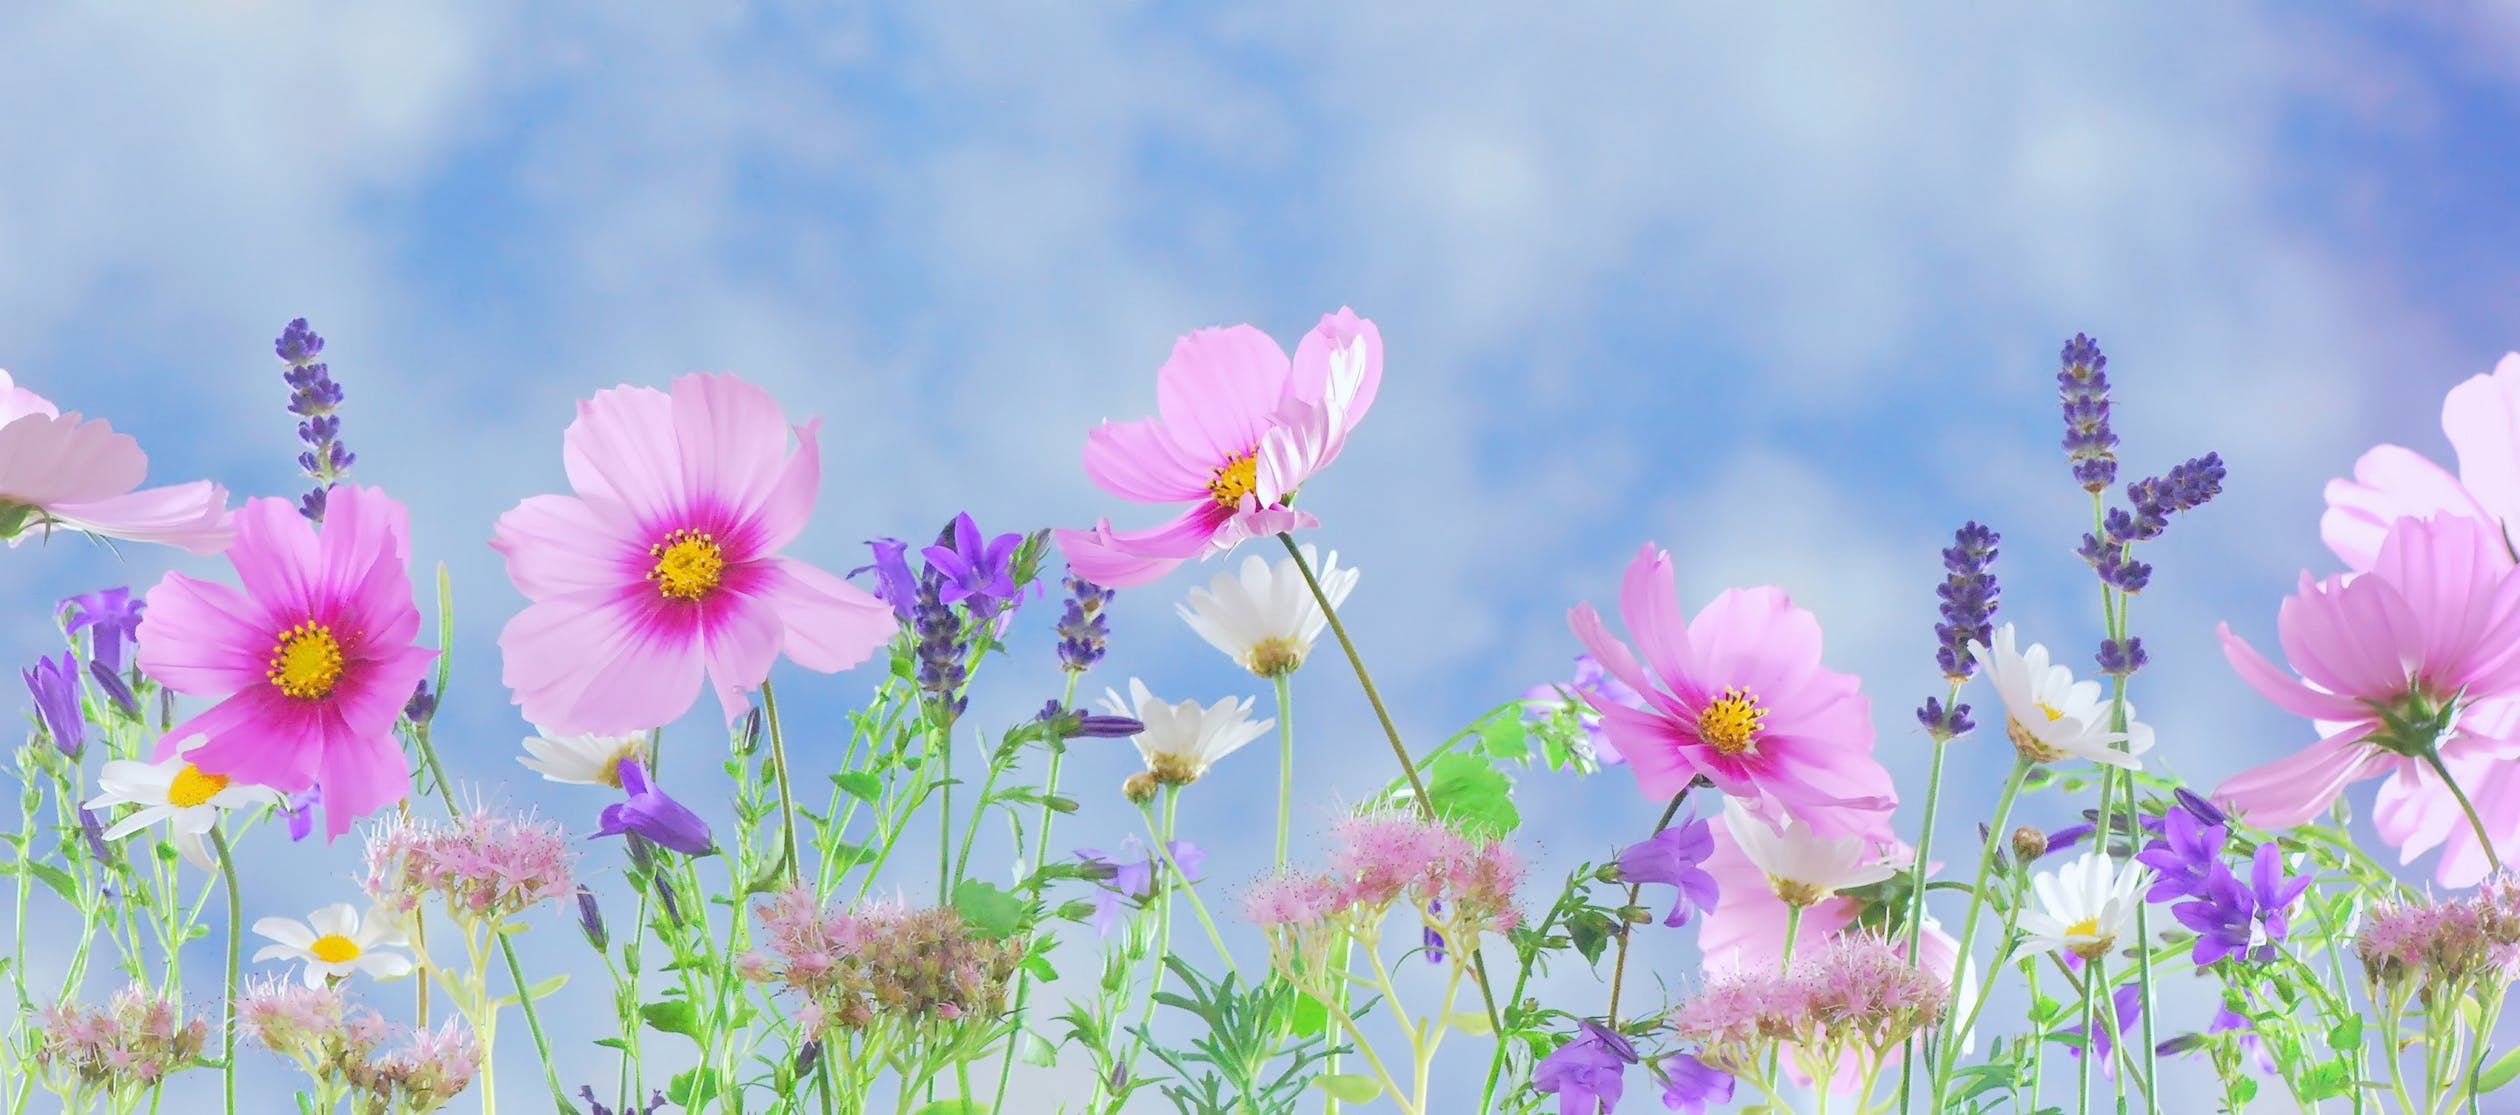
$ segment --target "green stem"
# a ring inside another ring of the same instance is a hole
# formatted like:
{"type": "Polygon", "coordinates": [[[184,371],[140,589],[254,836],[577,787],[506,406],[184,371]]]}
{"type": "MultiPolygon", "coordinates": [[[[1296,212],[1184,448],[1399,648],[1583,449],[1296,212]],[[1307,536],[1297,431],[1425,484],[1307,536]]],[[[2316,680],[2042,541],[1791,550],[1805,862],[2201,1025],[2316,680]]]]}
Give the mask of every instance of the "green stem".
{"type": "Polygon", "coordinates": [[[242,904],[229,846],[222,827],[214,827],[212,835],[224,888],[227,892],[228,936],[224,973],[226,1018],[222,1028],[222,1083],[225,1111],[230,1115],[236,1113],[236,1061],[237,1015],[236,1002],[241,958],[242,904]]]}
{"type": "Polygon", "coordinates": [[[1198,896],[1193,882],[1179,866],[1169,848],[1168,834],[1174,831],[1180,788],[1168,786],[1165,790],[1165,815],[1162,833],[1158,833],[1151,808],[1141,804],[1140,811],[1150,835],[1155,838],[1155,850],[1167,872],[1190,901],[1194,912],[1219,956],[1238,977],[1239,971],[1204,903],[1198,896]]]}
{"type": "Polygon", "coordinates": [[[2084,1054],[2079,1060],[2078,1109],[2084,1115],[2089,1113],[2091,1073],[2096,1056],[2096,1029],[2094,1009],[2094,990],[2101,980],[2100,961],[2094,959],[2082,982],[2081,1009],[2080,1015],[2085,1041],[2084,1054]]]}
{"type": "Polygon", "coordinates": [[[1291,694],[1288,674],[1280,674],[1273,679],[1277,700],[1277,717],[1280,740],[1280,791],[1278,800],[1277,827],[1274,865],[1281,870],[1286,866],[1291,814],[1291,790],[1294,773],[1294,739],[1292,730],[1291,694]]]}
{"type": "Polygon", "coordinates": [[[940,757],[940,785],[938,887],[938,904],[942,906],[950,904],[950,866],[952,859],[952,756],[951,729],[950,725],[937,729],[935,736],[940,757]]]}
{"type": "MultiPolygon", "coordinates": [[[[1911,966],[1921,965],[1919,944],[1926,903],[1925,879],[1931,842],[1935,829],[1940,786],[1948,739],[1938,727],[1934,732],[1928,784],[1923,810],[1923,822],[1911,871],[1914,894],[1909,914],[1906,937],[1907,953],[1911,966]]],[[[1912,1033],[1903,1044],[1899,1103],[1902,1114],[1910,1110],[1913,1057],[1916,1045],[1916,1038],[1912,1033]]],[[[1946,699],[1946,706],[1956,703],[1961,681],[1952,680],[1946,699]]],[[[1955,966],[1953,992],[1957,994],[1957,970],[1955,966]]]]}
{"type": "Polygon", "coordinates": [[[773,768],[780,801],[782,833],[782,851],[790,885],[794,886],[801,882],[801,861],[797,835],[796,814],[780,718],[771,684],[766,678],[761,687],[763,709],[772,748],[773,768]]]}
{"type": "MultiPolygon", "coordinates": [[[[1005,1111],[1005,1099],[1018,1046],[1026,1039],[1023,1021],[1031,987],[1029,969],[1019,971],[1011,1016],[1015,1024],[1001,1058],[999,1077],[990,1111],[1005,1111]]],[[[1037,872],[1045,861],[1055,812],[1050,807],[1049,799],[1057,793],[1065,747],[1057,746],[1052,750],[1043,790],[1043,798],[1031,861],[1032,867],[1037,872]]],[[[1067,678],[1060,706],[1063,711],[1072,708],[1075,692],[1082,675],[1077,671],[1067,671],[1067,678]]]]}
{"type": "MultiPolygon", "coordinates": [[[[2024,755],[2017,759],[2001,793],[1983,848],[1957,947],[1958,955],[1965,958],[1974,947],[1974,933],[1983,907],[1987,881],[1999,841],[2006,839],[2009,816],[2026,776],[2034,764],[2024,755]]],[[[1938,1040],[1936,1062],[1933,1067],[1933,1109],[1940,1112],[1958,1054],[1959,1035],[1965,1027],[1955,1028],[1945,1025],[1938,1040]]]]}
{"type": "Polygon", "coordinates": [[[2420,756],[2441,778],[2473,829],[2491,869],[2499,875],[2503,867],[2486,826],[2478,813],[2447,767],[2436,747],[2425,747],[2420,756]]]}
{"type": "MultiPolygon", "coordinates": [[[[1613,979],[1605,1022],[1607,1028],[1616,1030],[1625,972],[1633,926],[1622,921],[1618,940],[1613,979]]],[[[1693,780],[1675,795],[1658,820],[1649,840],[1667,829],[1697,782],[1693,780]]],[[[1629,889],[1625,907],[1635,907],[1641,893],[1641,884],[1632,884],[1629,889]]]]}

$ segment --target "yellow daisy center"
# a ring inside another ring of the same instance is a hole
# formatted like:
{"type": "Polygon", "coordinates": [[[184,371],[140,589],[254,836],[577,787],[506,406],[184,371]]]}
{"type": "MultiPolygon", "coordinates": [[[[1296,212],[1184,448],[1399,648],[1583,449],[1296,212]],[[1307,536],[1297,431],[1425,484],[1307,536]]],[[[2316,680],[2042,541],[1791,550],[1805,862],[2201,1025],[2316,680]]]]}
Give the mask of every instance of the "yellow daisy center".
{"type": "Polygon", "coordinates": [[[1768,710],[1761,708],[1757,697],[1738,687],[1731,687],[1699,713],[1698,726],[1700,739],[1724,755],[1737,755],[1753,749],[1768,710]]]}
{"type": "Polygon", "coordinates": [[[281,633],[268,664],[267,679],[286,695],[303,700],[321,700],[331,695],[343,672],[345,661],[342,646],[326,625],[306,621],[281,633]]]}
{"type": "Polygon", "coordinates": [[[598,778],[601,783],[614,789],[623,789],[623,784],[621,770],[622,764],[633,757],[632,752],[624,751],[613,755],[602,764],[598,778]]]}
{"type": "Polygon", "coordinates": [[[230,784],[229,776],[204,772],[187,762],[173,777],[167,791],[167,801],[170,805],[189,808],[205,804],[230,784]]]}
{"type": "Polygon", "coordinates": [[[2085,918],[2068,926],[2066,930],[2066,937],[2086,937],[2097,936],[2099,929],[2097,916],[2095,916],[2085,918]]]}
{"type": "Polygon", "coordinates": [[[1257,486],[1255,453],[1245,453],[1231,457],[1226,464],[1215,469],[1209,488],[1216,503],[1227,508],[1239,508],[1245,497],[1255,493],[1257,486]]]}
{"type": "Polygon", "coordinates": [[[689,601],[698,600],[720,585],[726,564],[722,549],[708,533],[679,529],[667,535],[665,540],[650,547],[650,554],[657,559],[647,576],[665,597],[689,601]]]}
{"type": "Polygon", "coordinates": [[[2065,714],[2044,702],[2039,702],[2036,707],[2045,714],[2047,720],[2051,722],[2061,719],[2065,714]]]}
{"type": "Polygon", "coordinates": [[[364,952],[356,942],[341,934],[326,934],[316,938],[307,949],[319,961],[326,963],[342,963],[357,960],[364,952]]]}

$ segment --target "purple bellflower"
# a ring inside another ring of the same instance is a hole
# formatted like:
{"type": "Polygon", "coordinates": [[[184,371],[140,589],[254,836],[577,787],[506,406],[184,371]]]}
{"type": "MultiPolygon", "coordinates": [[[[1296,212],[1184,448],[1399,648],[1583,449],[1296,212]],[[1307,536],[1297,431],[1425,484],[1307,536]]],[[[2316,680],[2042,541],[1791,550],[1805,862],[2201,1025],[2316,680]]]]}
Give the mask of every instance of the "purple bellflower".
{"type": "Polygon", "coordinates": [[[66,651],[59,659],[40,658],[36,667],[22,671],[22,676],[32,696],[38,717],[59,753],[75,761],[83,754],[87,726],[81,701],[78,666],[74,657],[66,651]]]}
{"type": "Polygon", "coordinates": [[[1626,882],[1674,885],[1679,891],[1674,907],[1663,922],[1668,928],[1686,925],[1693,913],[1715,909],[1719,898],[1718,883],[1702,866],[1713,850],[1710,822],[1702,818],[1691,818],[1623,850],[1615,861],[1620,875],[1626,882]]]}
{"type": "Polygon", "coordinates": [[[676,801],[650,782],[642,762],[634,758],[624,760],[617,766],[627,800],[605,808],[600,815],[597,837],[634,833],[656,844],[690,856],[706,855],[716,849],[706,823],[692,811],[676,801]]]}
{"type": "Polygon", "coordinates": [[[90,632],[90,659],[106,672],[118,674],[125,668],[124,649],[134,643],[146,601],[135,598],[128,587],[116,587],[73,596],[63,601],[62,608],[67,615],[66,630],[73,635],[83,630],[90,632]]]}

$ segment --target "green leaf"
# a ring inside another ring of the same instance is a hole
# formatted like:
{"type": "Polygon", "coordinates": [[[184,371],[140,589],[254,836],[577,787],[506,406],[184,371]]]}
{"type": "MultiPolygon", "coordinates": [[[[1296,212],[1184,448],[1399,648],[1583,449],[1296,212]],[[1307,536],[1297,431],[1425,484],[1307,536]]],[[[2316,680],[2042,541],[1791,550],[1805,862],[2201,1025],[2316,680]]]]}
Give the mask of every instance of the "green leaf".
{"type": "Polygon", "coordinates": [[[831,779],[835,786],[844,792],[870,805],[878,803],[884,785],[878,776],[864,771],[847,771],[833,775],[831,779]]]}
{"type": "Polygon", "coordinates": [[[1521,820],[1510,798],[1511,781],[1484,755],[1456,753],[1438,757],[1421,772],[1434,813],[1451,820],[1468,834],[1498,837],[1514,832],[1521,820]]]}
{"type": "Polygon", "coordinates": [[[2360,1016],[2354,1015],[2345,1018],[2327,1032],[2326,1039],[2329,1048],[2336,1051],[2347,1052],[2360,1049],[2363,1043],[2363,1024],[2360,1016]]]}
{"type": "Polygon", "coordinates": [[[1484,1036],[1493,1032],[1488,1016],[1482,1011],[1459,1011],[1447,1016],[1446,1021],[1450,1027],[1466,1035],[1473,1036],[1484,1036]]]}
{"type": "Polygon", "coordinates": [[[66,901],[78,906],[80,900],[76,882],[68,873],[57,867],[35,860],[26,860],[24,864],[25,869],[61,896],[66,901]]]}
{"type": "Polygon", "coordinates": [[[1289,1013],[1289,1021],[1293,1034],[1300,1037],[1310,1037],[1324,1033],[1328,1026],[1328,1007],[1324,1003],[1308,994],[1300,994],[1294,998],[1289,1013]]]}
{"type": "Polygon", "coordinates": [[[962,1097],[935,1101],[917,1109],[912,1115],[988,1115],[990,1109],[974,1100],[962,1097]]]}
{"type": "Polygon", "coordinates": [[[1324,1074],[1313,1079],[1312,1086],[1343,1102],[1358,1104],[1369,1102],[1381,1094],[1382,1088],[1379,1082],[1371,1076],[1360,1074],[1324,1074]]]}
{"type": "Polygon", "coordinates": [[[673,1077],[666,1092],[670,1102],[687,1110],[699,1109],[719,1093],[720,1088],[717,1075],[713,1069],[703,1066],[688,1070],[673,1077]]]}
{"type": "Polygon", "coordinates": [[[624,1051],[628,1050],[627,1044],[623,1039],[614,1037],[594,1039],[593,1043],[599,1046],[624,1051]]]}
{"type": "Polygon", "coordinates": [[[1479,726],[1482,746],[1488,755],[1500,761],[1526,762],[1530,759],[1529,735],[1527,725],[1519,715],[1496,716],[1479,726]]]}
{"type": "Polygon", "coordinates": [[[2346,1066],[2339,1062],[2324,1062],[2314,1066],[2304,1077],[2300,1092],[2302,1099],[2309,1100],[2331,1098],[2345,1094],[2351,1088],[2353,1083],[2346,1066]]]}
{"type": "Polygon", "coordinates": [[[2478,1095],[2498,1090],[2510,1084],[2516,1077],[2520,1077],[2520,1047],[2515,1047],[2488,1065],[2478,1077],[2476,1089],[2478,1095]]]}
{"type": "Polygon", "coordinates": [[[684,1035],[699,1040],[702,1034],[695,1011],[687,1001],[676,998],[643,1005],[640,1009],[641,1016],[651,1028],[664,1032],[684,1035]]]}
{"type": "Polygon", "coordinates": [[[1001,939],[1016,934],[1028,920],[1029,908],[1023,900],[992,884],[977,880],[965,880],[953,891],[953,905],[968,926],[987,937],[1001,939]]]}
{"type": "Polygon", "coordinates": [[[1593,908],[1577,912],[1567,920],[1567,929],[1573,945],[1590,963],[1597,964],[1603,954],[1616,923],[1607,915],[1593,908]]]}
{"type": "Polygon", "coordinates": [[[552,995],[568,982],[569,976],[565,972],[535,983],[527,989],[527,997],[534,1000],[542,1000],[552,995]]]}

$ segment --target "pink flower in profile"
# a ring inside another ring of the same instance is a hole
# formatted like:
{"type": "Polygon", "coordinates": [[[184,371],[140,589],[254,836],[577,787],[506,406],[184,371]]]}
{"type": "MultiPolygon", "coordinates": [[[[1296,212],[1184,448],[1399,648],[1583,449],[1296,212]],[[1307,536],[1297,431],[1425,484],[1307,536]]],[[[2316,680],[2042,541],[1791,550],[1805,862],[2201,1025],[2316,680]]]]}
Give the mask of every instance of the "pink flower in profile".
{"type": "Polygon", "coordinates": [[[2505,705],[2520,694],[2520,586],[2495,525],[2477,518],[2400,518],[2389,527],[2367,573],[2313,581],[2307,573],[2278,612],[2279,638],[2297,676],[2282,671],[2223,624],[2219,632],[2228,658],[2246,682],[2280,707],[2313,720],[2325,737],[2300,753],[2235,775],[2213,796],[2257,827],[2280,830],[2322,814],[2347,784],[2381,775],[2410,778],[2434,748],[2446,762],[2512,754],[2516,750],[2505,705]]]}
{"type": "Polygon", "coordinates": [[[1281,504],[1339,455],[1347,435],[1372,405],[1381,373],[1382,347],[1377,327],[1345,307],[1325,317],[1299,344],[1291,361],[1272,339],[1250,325],[1196,331],[1182,338],[1158,374],[1158,417],[1102,424],[1089,434],[1083,458],[1087,473],[1104,491],[1138,503],[1190,505],[1162,527],[1133,531],[1114,530],[1107,518],[1090,531],[1059,529],[1055,538],[1076,574],[1106,587],[1132,587],[1156,580],[1187,559],[1224,554],[1243,541],[1318,524],[1314,517],[1281,504]]]}
{"type": "Polygon", "coordinates": [[[2474,376],[2447,393],[2441,423],[2458,456],[2459,473],[2455,476],[2415,451],[2391,444],[2374,447],[2356,462],[2353,479],[2332,479],[2325,491],[2328,508],[2321,521],[2322,539],[2354,570],[2372,569],[2389,526],[2399,518],[2447,515],[2475,518],[2520,533],[2520,351],[2505,355],[2491,374],[2474,376]]]}
{"type": "MultiPolygon", "coordinates": [[[[2453,796],[2434,771],[2419,763],[2394,775],[2382,784],[2372,812],[2373,826],[2382,839],[2399,850],[2402,864],[2409,863],[2436,847],[2443,849],[2434,876],[2444,886],[2462,888],[2476,885],[2491,872],[2477,833],[2453,796]]],[[[2497,853],[2507,860],[2520,854],[2520,764],[2482,748],[2444,760],[2450,773],[2477,812],[2497,853]]],[[[2504,702],[2471,712],[2461,721],[2461,731],[2486,740],[2520,740],[2520,702],[2504,702]]]]}
{"type": "Polygon", "coordinates": [[[138,637],[138,666],[173,691],[220,702],[162,735],[160,760],[197,735],[207,740],[187,756],[201,772],[292,793],[322,784],[327,834],[337,838],[357,819],[407,795],[410,768],[394,733],[396,721],[437,653],[414,644],[421,623],[407,572],[409,543],[406,511],[376,488],[335,487],[321,528],[306,521],[289,500],[251,499],[236,516],[236,540],[228,552],[242,589],[170,572],[148,595],[138,637]]]}
{"type": "Polygon", "coordinates": [[[1627,626],[1643,648],[1650,677],[1626,644],[1611,634],[1589,603],[1571,610],[1568,620],[1578,638],[1613,677],[1645,697],[1644,709],[1595,698],[1610,744],[1628,763],[1648,797],[1667,800],[1700,775],[1728,795],[1775,804],[1826,836],[1885,834],[1894,793],[1889,774],[1871,755],[1875,735],[1857,678],[1821,666],[1822,635],[1816,619],[1775,587],[1726,590],[1685,624],[1681,618],[1668,554],[1647,542],[1626,571],[1620,608],[1627,626]]]}
{"type": "Polygon", "coordinates": [[[135,491],[146,474],[147,457],[132,437],[114,432],[108,422],[60,412],[52,402],[16,384],[5,370],[0,370],[0,533],[15,547],[32,527],[51,526],[129,540],[174,545],[202,555],[225,550],[233,536],[225,489],[207,480],[135,491]]]}
{"type": "Polygon", "coordinates": [[[563,734],[623,734],[656,728],[679,718],[698,698],[704,679],[713,684],[730,722],[746,710],[745,691],[761,685],[780,654],[809,669],[832,673],[861,663],[895,634],[897,621],[885,603],[821,569],[778,553],[802,531],[819,489],[818,420],[794,427],[799,445],[790,451],[786,419],[767,391],[728,374],[693,374],[675,379],[671,393],[626,386],[596,393],[564,434],[564,459],[573,494],[533,496],[497,520],[492,546],[506,558],[510,579],[532,603],[502,631],[503,677],[529,721],[563,734]]]}

